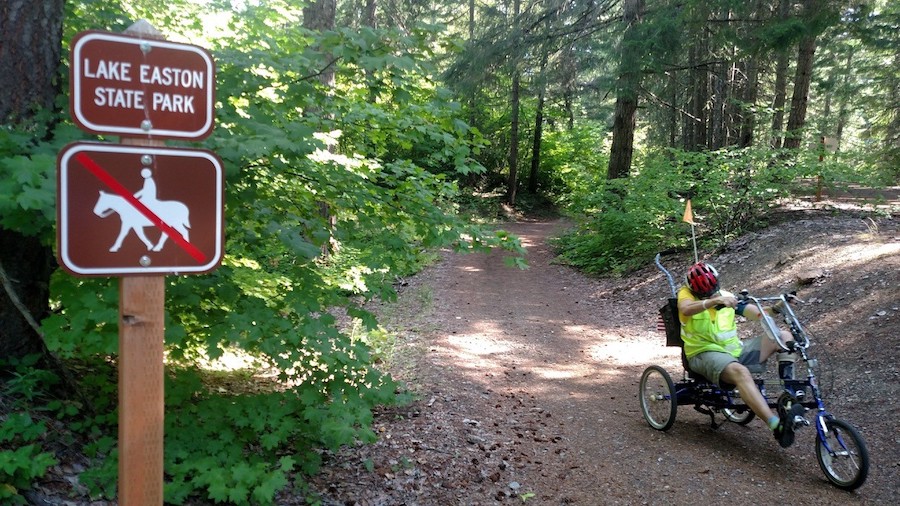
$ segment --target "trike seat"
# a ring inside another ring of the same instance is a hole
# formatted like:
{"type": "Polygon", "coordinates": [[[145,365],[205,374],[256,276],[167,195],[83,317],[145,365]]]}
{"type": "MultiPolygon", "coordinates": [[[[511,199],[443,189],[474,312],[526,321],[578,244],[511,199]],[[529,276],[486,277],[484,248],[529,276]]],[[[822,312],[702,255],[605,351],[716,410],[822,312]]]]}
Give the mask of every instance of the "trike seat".
{"type": "Polygon", "coordinates": [[[704,376],[690,369],[687,358],[684,351],[683,342],[681,338],[681,324],[678,316],[677,299],[673,297],[668,299],[665,306],[660,308],[661,330],[664,330],[666,337],[666,346],[673,347],[680,347],[681,363],[689,378],[698,381],[709,383],[714,383],[704,376]]]}

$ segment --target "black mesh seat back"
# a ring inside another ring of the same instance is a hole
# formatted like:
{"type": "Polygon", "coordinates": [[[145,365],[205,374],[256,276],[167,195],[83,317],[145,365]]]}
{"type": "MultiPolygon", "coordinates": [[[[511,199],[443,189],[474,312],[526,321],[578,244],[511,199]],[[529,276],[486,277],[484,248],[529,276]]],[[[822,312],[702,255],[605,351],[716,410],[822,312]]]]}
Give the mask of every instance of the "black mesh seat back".
{"type": "Polygon", "coordinates": [[[673,347],[683,347],[683,343],[680,334],[681,325],[678,314],[677,302],[677,298],[668,298],[666,305],[659,309],[661,319],[664,325],[666,340],[666,346],[673,347]]]}

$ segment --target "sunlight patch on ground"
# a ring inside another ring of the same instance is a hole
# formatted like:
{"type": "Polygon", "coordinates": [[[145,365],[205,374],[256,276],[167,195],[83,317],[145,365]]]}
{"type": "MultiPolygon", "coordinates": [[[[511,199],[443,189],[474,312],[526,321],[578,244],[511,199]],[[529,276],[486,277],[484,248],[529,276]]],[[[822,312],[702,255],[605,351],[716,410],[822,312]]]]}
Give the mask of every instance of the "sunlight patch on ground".
{"type": "Polygon", "coordinates": [[[260,361],[256,358],[238,349],[224,351],[222,356],[214,360],[205,358],[200,361],[200,367],[206,370],[217,371],[234,371],[244,369],[255,369],[260,367],[260,361]]]}
{"type": "Polygon", "coordinates": [[[519,236],[520,243],[522,247],[526,248],[531,247],[535,245],[534,241],[529,238],[525,236],[519,236]]]}
{"type": "Polygon", "coordinates": [[[459,335],[453,335],[448,337],[448,342],[462,352],[474,356],[482,356],[508,352],[512,349],[509,345],[491,340],[485,340],[481,334],[461,334],[459,335]]]}
{"type": "Polygon", "coordinates": [[[613,339],[600,341],[591,346],[588,352],[592,359],[605,363],[614,363],[620,365],[649,365],[658,361],[669,361],[678,354],[678,348],[671,348],[663,346],[661,342],[657,343],[649,342],[639,342],[628,340],[623,340],[616,335],[613,339]]]}
{"type": "Polygon", "coordinates": [[[894,242],[878,246],[870,245],[859,245],[851,247],[841,248],[836,256],[833,251],[826,257],[832,260],[833,265],[846,261],[859,262],[866,262],[884,256],[895,255],[900,254],[900,242],[894,242]]]}
{"type": "Polygon", "coordinates": [[[584,376],[584,371],[581,365],[574,367],[556,367],[552,368],[540,367],[534,367],[530,369],[534,374],[543,378],[552,380],[563,379],[571,379],[584,376]]]}
{"type": "Polygon", "coordinates": [[[484,270],[483,269],[472,266],[463,266],[458,269],[467,272],[481,272],[484,270]]]}
{"type": "Polygon", "coordinates": [[[494,339],[486,339],[485,336],[499,333],[496,324],[488,322],[478,322],[473,325],[474,329],[471,333],[451,335],[447,337],[447,342],[453,349],[457,356],[470,366],[484,366],[490,364],[494,355],[510,352],[514,348],[508,343],[494,339]]]}

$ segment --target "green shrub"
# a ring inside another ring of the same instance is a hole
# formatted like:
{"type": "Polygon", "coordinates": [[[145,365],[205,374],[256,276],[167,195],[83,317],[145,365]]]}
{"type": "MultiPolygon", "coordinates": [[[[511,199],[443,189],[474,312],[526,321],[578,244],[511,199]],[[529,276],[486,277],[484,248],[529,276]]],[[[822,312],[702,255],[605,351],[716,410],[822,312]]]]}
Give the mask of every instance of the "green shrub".
{"type": "Polygon", "coordinates": [[[826,181],[877,183],[879,174],[856,170],[845,158],[834,156],[821,163],[816,153],[775,151],[767,149],[726,149],[714,152],[658,151],[638,156],[631,178],[607,181],[598,171],[580,172],[572,180],[591,182],[574,185],[567,209],[576,221],[576,226],[554,242],[562,261],[594,274],[621,273],[645,264],[659,251],[691,248],[691,227],[681,220],[687,199],[691,199],[696,226],[694,230],[700,247],[715,248],[744,232],[764,226],[771,210],[778,205],[779,200],[798,190],[798,182],[814,180],[820,176],[826,181]]]}

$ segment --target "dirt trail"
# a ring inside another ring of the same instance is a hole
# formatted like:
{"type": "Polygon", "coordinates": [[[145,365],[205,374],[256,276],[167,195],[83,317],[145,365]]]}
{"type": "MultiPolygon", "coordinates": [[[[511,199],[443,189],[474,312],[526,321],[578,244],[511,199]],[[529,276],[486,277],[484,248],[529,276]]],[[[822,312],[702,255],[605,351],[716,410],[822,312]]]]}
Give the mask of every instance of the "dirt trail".
{"type": "MultiPolygon", "coordinates": [[[[426,301],[393,316],[410,344],[397,360],[401,376],[416,388],[419,398],[412,406],[383,411],[374,425],[382,437],[378,443],[346,450],[328,458],[324,472],[312,482],[325,504],[395,505],[570,504],[729,504],[734,502],[802,505],[897,504],[900,485],[896,420],[897,366],[882,368],[886,403],[861,405],[840,399],[829,406],[837,415],[861,427],[873,456],[869,482],[854,494],[829,486],[816,463],[812,430],[801,431],[794,446],[782,450],[758,419],[745,427],[729,424],[713,431],[706,416],[680,406],[674,427],[664,434],[649,428],[638,410],[637,383],[646,365],[661,364],[675,377],[681,369],[674,349],[666,348],[655,328],[655,311],[669,288],[652,268],[623,280],[591,280],[564,266],[554,265],[546,239],[561,228],[562,222],[520,222],[503,227],[522,238],[530,268],[523,271],[504,266],[501,251],[485,255],[447,255],[444,262],[411,280],[400,299],[426,301]]],[[[898,339],[885,331],[886,342],[894,347],[881,359],[896,365],[898,339]]],[[[896,329],[896,297],[881,325],[896,329]]],[[[878,244],[898,245],[895,221],[892,230],[878,244]]],[[[897,253],[885,265],[896,286],[897,253]]]]}

